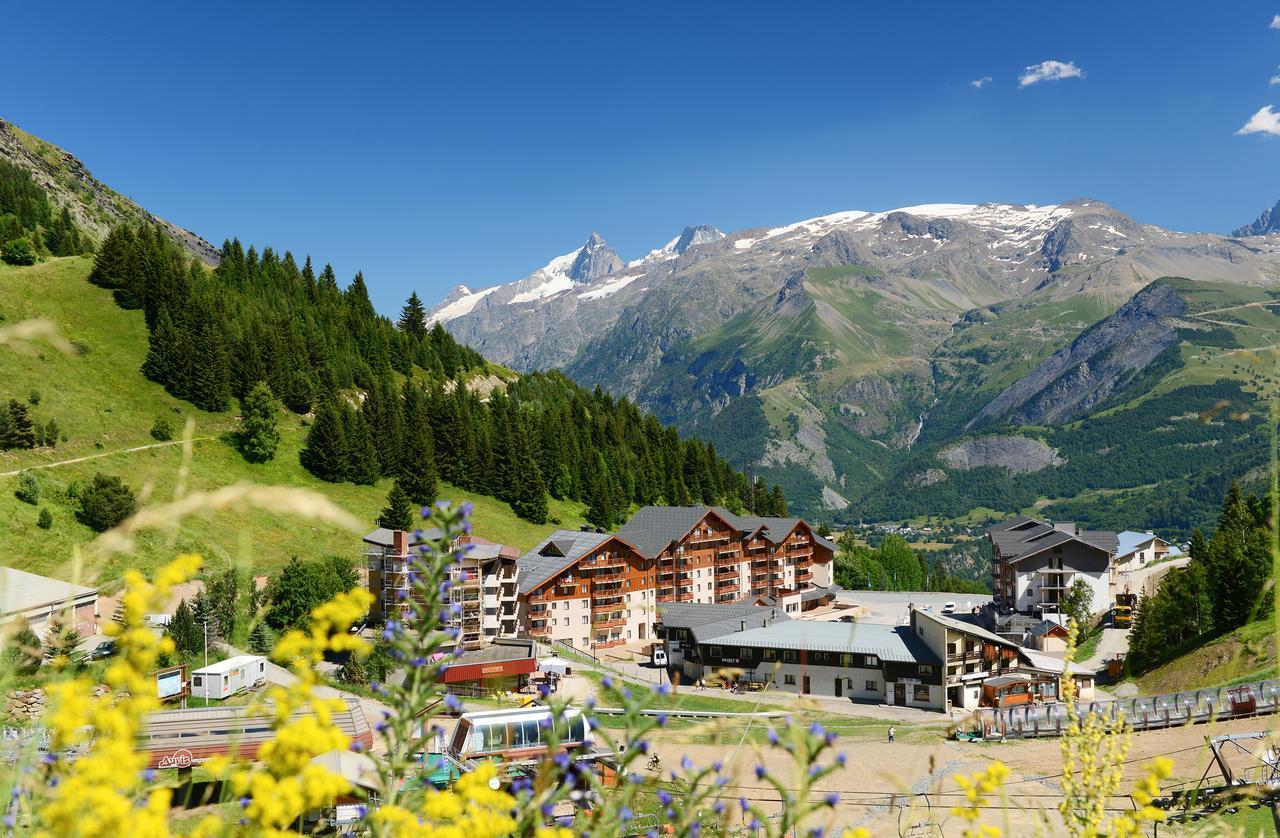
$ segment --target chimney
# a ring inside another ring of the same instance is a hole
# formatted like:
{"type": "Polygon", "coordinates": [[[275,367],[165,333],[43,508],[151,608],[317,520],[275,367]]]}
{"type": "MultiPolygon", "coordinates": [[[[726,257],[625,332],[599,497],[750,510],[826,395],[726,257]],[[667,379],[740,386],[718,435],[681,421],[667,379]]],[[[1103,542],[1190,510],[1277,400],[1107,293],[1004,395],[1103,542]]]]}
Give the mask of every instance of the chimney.
{"type": "Polygon", "coordinates": [[[394,552],[397,557],[402,557],[408,555],[407,542],[407,532],[402,530],[393,530],[393,548],[394,552]]]}
{"type": "Polygon", "coordinates": [[[740,631],[745,631],[746,629],[746,621],[741,619],[740,624],[740,631]]]}

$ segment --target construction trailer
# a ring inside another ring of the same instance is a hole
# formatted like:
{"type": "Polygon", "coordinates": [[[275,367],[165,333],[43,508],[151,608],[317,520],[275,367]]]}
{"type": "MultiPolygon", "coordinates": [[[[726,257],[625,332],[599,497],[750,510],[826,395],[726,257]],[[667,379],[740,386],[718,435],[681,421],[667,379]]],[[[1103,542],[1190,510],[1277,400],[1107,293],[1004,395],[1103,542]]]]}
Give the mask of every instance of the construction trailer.
{"type": "Polygon", "coordinates": [[[1113,612],[1113,628],[1128,628],[1132,626],[1134,613],[1137,603],[1137,595],[1129,593],[1116,594],[1113,612]]]}
{"type": "Polygon", "coordinates": [[[217,700],[225,699],[244,691],[260,686],[266,682],[266,658],[262,656],[248,655],[240,655],[191,672],[190,694],[195,697],[217,700]]]}

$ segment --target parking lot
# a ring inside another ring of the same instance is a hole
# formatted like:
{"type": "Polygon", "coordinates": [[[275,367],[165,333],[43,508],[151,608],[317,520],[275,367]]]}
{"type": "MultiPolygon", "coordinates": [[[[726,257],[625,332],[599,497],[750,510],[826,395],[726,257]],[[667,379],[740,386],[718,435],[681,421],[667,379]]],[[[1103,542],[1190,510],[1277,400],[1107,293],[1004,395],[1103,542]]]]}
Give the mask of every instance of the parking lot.
{"type": "Polygon", "coordinates": [[[967,613],[991,601],[989,595],[937,592],[890,592],[868,591],[843,591],[838,594],[839,600],[864,607],[868,612],[860,621],[871,623],[894,625],[906,623],[910,604],[914,603],[918,607],[931,607],[936,614],[949,602],[954,602],[958,613],[967,613]]]}

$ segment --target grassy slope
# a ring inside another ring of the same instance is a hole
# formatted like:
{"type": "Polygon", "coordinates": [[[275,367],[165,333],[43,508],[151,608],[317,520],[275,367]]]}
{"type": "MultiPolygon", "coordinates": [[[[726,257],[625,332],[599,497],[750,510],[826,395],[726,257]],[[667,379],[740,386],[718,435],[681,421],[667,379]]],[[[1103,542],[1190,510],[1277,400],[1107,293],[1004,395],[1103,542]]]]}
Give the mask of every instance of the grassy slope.
{"type": "MultiPolygon", "coordinates": [[[[32,412],[42,421],[55,416],[69,438],[58,449],[0,453],[0,473],[76,457],[102,455],[94,460],[39,470],[43,503],[53,512],[55,527],[44,531],[35,526],[39,509],[14,499],[15,477],[0,477],[0,539],[8,565],[71,579],[72,549],[91,540],[95,534],[77,522],[64,490],[74,481],[88,482],[96,471],[120,475],[129,485],[159,501],[171,499],[182,459],[180,445],[121,454],[122,449],[154,442],[148,433],[156,417],[165,414],[179,432],[188,416],[195,420],[195,444],[188,485],[191,490],[210,489],[244,481],[316,489],[370,525],[385,502],[389,480],[372,487],[326,484],[311,477],[297,464],[306,429],[297,415],[281,413],[282,444],[275,460],[258,466],[245,462],[225,439],[236,423],[235,413],[208,414],[170,396],[138,372],[146,351],[146,331],[141,312],[120,310],[106,292],[86,283],[90,259],[58,259],[29,268],[0,267],[0,313],[8,324],[37,315],[54,321],[67,337],[88,347],[87,353],[66,357],[41,343],[21,354],[0,346],[0,397],[25,399],[33,388],[43,396],[32,412]]],[[[179,550],[200,552],[213,562],[244,556],[257,569],[267,571],[294,556],[358,555],[359,541],[342,530],[252,513],[226,512],[184,520],[175,533],[145,535],[135,556],[85,571],[86,578],[117,579],[124,566],[153,567],[179,550]]],[[[479,535],[527,549],[551,529],[519,520],[506,504],[444,486],[441,497],[475,502],[475,527],[479,535]]],[[[580,504],[551,501],[551,515],[572,528],[583,522],[580,504]]]]}
{"type": "Polygon", "coordinates": [[[1275,623],[1269,618],[1245,625],[1223,636],[1207,642],[1179,657],[1137,678],[1142,694],[1166,693],[1223,684],[1258,677],[1274,677],[1276,664],[1275,623]]]}

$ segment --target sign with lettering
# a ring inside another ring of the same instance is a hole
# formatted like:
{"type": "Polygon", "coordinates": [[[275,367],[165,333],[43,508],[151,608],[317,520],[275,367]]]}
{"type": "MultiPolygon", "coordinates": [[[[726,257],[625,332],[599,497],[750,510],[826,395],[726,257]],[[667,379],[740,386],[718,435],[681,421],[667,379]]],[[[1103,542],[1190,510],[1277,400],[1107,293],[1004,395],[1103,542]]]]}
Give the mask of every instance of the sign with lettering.
{"type": "Polygon", "coordinates": [[[188,749],[179,749],[169,753],[159,756],[157,767],[161,769],[178,769],[189,768],[197,764],[201,764],[207,761],[207,757],[194,757],[188,749]]]}

